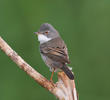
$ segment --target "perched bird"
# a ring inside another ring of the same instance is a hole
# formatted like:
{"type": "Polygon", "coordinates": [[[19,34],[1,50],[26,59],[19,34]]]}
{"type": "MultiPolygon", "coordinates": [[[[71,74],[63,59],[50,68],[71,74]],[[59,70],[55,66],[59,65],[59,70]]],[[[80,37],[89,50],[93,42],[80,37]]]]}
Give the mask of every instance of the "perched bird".
{"type": "Polygon", "coordinates": [[[65,73],[69,78],[69,79],[73,80],[74,78],[74,76],[72,72],[67,65],[68,64],[70,63],[68,53],[67,48],[64,42],[60,36],[58,32],[51,24],[46,23],[42,24],[39,30],[37,30],[39,31],[34,33],[38,35],[38,40],[40,43],[40,53],[42,57],[42,58],[47,66],[51,69],[49,70],[52,71],[52,75],[51,76],[50,81],[52,81],[53,73],[57,71],[59,69],[65,72],[65,73]]]}

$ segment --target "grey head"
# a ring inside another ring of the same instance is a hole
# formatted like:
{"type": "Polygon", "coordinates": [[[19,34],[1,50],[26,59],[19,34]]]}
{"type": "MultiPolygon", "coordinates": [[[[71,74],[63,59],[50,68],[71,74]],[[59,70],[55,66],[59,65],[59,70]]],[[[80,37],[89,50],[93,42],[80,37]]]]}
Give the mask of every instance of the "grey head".
{"type": "Polygon", "coordinates": [[[45,23],[41,25],[39,31],[34,33],[38,34],[42,34],[48,37],[49,38],[53,38],[51,39],[58,37],[59,37],[59,33],[57,31],[51,24],[45,23]]]}

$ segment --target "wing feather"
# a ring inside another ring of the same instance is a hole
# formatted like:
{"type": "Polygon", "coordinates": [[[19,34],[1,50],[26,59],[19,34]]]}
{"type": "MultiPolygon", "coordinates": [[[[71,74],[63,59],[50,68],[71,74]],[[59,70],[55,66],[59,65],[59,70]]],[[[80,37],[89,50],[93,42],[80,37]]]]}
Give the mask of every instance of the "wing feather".
{"type": "Polygon", "coordinates": [[[56,41],[60,42],[60,43],[50,41],[48,43],[44,43],[44,44],[40,46],[40,50],[43,55],[44,53],[44,55],[49,57],[50,58],[55,61],[59,61],[63,63],[68,63],[69,64],[70,63],[68,55],[68,52],[65,44],[60,38],[59,41],[58,40],[56,41]],[[50,42],[55,44],[51,45],[53,46],[49,45],[50,43],[50,42]]]}

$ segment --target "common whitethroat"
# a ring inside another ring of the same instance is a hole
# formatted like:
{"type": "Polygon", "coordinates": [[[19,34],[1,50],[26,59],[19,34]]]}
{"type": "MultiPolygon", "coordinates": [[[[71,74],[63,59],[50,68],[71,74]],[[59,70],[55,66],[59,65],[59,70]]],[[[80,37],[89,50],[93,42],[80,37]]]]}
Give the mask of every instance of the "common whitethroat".
{"type": "Polygon", "coordinates": [[[40,43],[40,53],[42,57],[42,58],[47,66],[51,69],[49,70],[53,72],[52,73],[50,80],[52,81],[53,73],[57,71],[59,69],[65,72],[65,73],[69,78],[69,79],[73,80],[74,78],[74,76],[72,72],[68,66],[66,65],[70,63],[68,53],[67,48],[64,42],[60,36],[58,32],[51,24],[45,23],[43,24],[42,24],[39,30],[37,30],[39,31],[34,33],[38,35],[38,40],[40,43]]]}

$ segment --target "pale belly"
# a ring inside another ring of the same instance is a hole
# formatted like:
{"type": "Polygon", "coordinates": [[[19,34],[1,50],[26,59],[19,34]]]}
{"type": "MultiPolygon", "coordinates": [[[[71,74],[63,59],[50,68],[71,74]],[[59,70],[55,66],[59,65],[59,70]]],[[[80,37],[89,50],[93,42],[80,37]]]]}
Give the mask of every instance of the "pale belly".
{"type": "MultiPolygon", "coordinates": [[[[41,56],[45,63],[50,69],[51,73],[53,70],[53,66],[52,68],[53,61],[49,58],[45,56],[42,54],[41,55],[41,56]]],[[[57,68],[55,68],[55,73],[57,70],[57,68]]]]}

